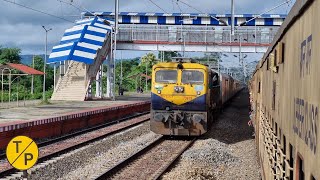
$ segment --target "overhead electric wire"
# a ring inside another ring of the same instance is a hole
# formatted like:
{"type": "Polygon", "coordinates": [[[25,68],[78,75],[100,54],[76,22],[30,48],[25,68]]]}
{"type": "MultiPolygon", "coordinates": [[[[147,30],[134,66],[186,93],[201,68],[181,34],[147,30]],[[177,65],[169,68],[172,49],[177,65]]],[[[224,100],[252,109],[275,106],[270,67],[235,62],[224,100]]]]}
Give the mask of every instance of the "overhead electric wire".
{"type": "Polygon", "coordinates": [[[90,11],[86,8],[84,6],[78,5],[76,6],[74,2],[66,2],[62,0],[56,0],[58,1],[69,5],[77,9],[81,12],[85,11],[85,12],[90,14],[95,17],[96,17],[101,20],[105,20],[102,18],[90,11]]]}
{"type": "MultiPolygon", "coordinates": [[[[180,2],[193,9],[201,13],[203,13],[201,10],[198,9],[188,4],[187,3],[180,0],[177,0],[177,3],[180,2]]],[[[204,13],[205,14],[206,14],[208,13],[204,13]]]]}
{"type": "Polygon", "coordinates": [[[172,3],[173,11],[175,11],[174,4],[174,0],[172,0],[172,3]]]}
{"type": "Polygon", "coordinates": [[[58,1],[69,5],[77,9],[81,12],[85,11],[85,12],[89,13],[94,16],[98,16],[96,15],[84,7],[79,5],[77,6],[72,3],[67,2],[60,0],[56,0],[58,1]]]}
{"type": "Polygon", "coordinates": [[[287,2],[287,4],[286,13],[287,15],[290,10],[288,9],[292,9],[289,7],[292,6],[292,1],[291,1],[287,2]]]}
{"type": "Polygon", "coordinates": [[[31,10],[35,11],[36,12],[40,13],[53,17],[69,22],[74,23],[74,21],[69,20],[62,17],[51,14],[37,9],[21,4],[11,1],[7,0],[2,0],[9,3],[14,4],[21,7],[31,10]]]}
{"type": "MultiPolygon", "coordinates": [[[[179,9],[180,9],[180,13],[182,14],[183,13],[181,8],[178,2],[180,2],[192,8],[191,5],[186,4],[188,3],[183,2],[180,0],[176,0],[176,3],[179,9]]],[[[219,45],[214,46],[219,49],[223,52],[227,53],[227,51],[225,51],[221,48],[219,48],[219,45]]],[[[223,21],[212,16],[210,16],[220,22],[224,23],[223,21]]],[[[203,13],[203,12],[195,8],[192,9],[196,9],[194,10],[198,11],[201,13],[206,14],[208,13],[203,13]]],[[[190,36],[195,38],[195,35],[189,33],[189,37],[190,36]]],[[[182,20],[182,21],[186,20],[190,20],[195,19],[190,17],[191,18],[187,19],[182,20]]]]}
{"type": "Polygon", "coordinates": [[[176,3],[180,11],[181,14],[182,12],[182,10],[179,4],[178,5],[178,0],[176,3]]]}
{"type": "Polygon", "coordinates": [[[163,12],[168,13],[167,11],[166,11],[154,2],[151,0],[149,0],[149,1],[163,11],[163,12]]]}
{"type": "Polygon", "coordinates": [[[242,23],[237,25],[238,27],[244,25],[249,22],[258,18],[267,13],[271,12],[273,10],[278,8],[287,3],[291,2],[293,0],[287,0],[282,3],[264,12],[246,21],[242,23]]]}
{"type": "Polygon", "coordinates": [[[83,10],[76,6],[71,3],[60,0],[56,0],[60,2],[60,3],[64,3],[69,5],[72,6],[77,9],[81,12],[83,11],[83,10]]]}
{"type": "Polygon", "coordinates": [[[182,3],[187,6],[197,11],[202,14],[204,14],[211,17],[212,18],[218,21],[219,22],[223,23],[223,24],[228,26],[228,23],[225,21],[210,15],[211,14],[205,13],[202,11],[196,8],[185,2],[181,0],[177,0],[177,4],[178,2],[182,3]]]}
{"type": "Polygon", "coordinates": [[[60,7],[61,13],[63,16],[63,7],[62,2],[60,2],[60,7]]]}
{"type": "Polygon", "coordinates": [[[62,17],[79,17],[79,13],[78,15],[72,15],[70,14],[68,15],[64,13],[63,3],[66,3],[58,0],[56,0],[60,2],[60,6],[62,6],[60,8],[62,17]]]}

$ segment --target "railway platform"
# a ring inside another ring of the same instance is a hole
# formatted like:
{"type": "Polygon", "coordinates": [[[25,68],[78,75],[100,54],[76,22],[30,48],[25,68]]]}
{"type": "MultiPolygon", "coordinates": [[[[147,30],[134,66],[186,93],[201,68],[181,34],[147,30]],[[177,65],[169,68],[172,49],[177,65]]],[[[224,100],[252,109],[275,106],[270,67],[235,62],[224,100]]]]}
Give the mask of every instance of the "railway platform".
{"type": "Polygon", "coordinates": [[[148,111],[150,108],[150,94],[131,94],[133,95],[117,97],[115,102],[109,99],[79,102],[73,101],[52,101],[51,104],[12,108],[0,110],[0,149],[3,149],[12,137],[19,135],[26,135],[32,138],[45,138],[65,134],[79,129],[93,126],[101,123],[131,115],[135,113],[148,111]]]}

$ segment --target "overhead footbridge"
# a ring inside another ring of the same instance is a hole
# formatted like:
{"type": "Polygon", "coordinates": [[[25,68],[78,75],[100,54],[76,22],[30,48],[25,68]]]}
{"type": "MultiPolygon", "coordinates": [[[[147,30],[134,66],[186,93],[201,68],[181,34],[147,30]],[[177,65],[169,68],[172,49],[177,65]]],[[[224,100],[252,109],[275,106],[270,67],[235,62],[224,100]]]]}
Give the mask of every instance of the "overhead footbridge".
{"type": "Polygon", "coordinates": [[[60,74],[62,74],[57,82],[51,100],[68,100],[81,101],[85,100],[91,81],[94,80],[103,62],[108,55],[111,49],[111,34],[114,21],[97,17],[92,17],[92,18],[76,21],[75,25],[71,28],[66,30],[61,40],[59,45],[53,47],[52,52],[50,55],[47,63],[60,63],[60,74]]]}
{"type": "Polygon", "coordinates": [[[231,14],[219,15],[215,14],[181,13],[141,13],[119,12],[119,29],[117,35],[117,43],[114,42],[114,13],[110,12],[94,12],[92,13],[82,13],[82,20],[76,21],[75,25],[71,28],[66,30],[61,40],[59,45],[53,47],[48,63],[59,64],[60,75],[55,84],[52,100],[67,100],[82,101],[91,96],[91,83],[96,80],[96,97],[102,98],[102,63],[108,57],[107,86],[107,97],[113,97],[114,81],[112,54],[113,49],[124,50],[163,51],[194,52],[227,52],[235,53],[244,52],[248,53],[265,52],[272,41],[279,27],[285,19],[286,15],[267,14],[259,16],[252,14],[235,15],[235,21],[236,27],[233,36],[230,29],[231,19],[231,14]]]}
{"type": "MultiPolygon", "coordinates": [[[[237,53],[241,52],[250,53],[264,53],[267,49],[272,41],[274,36],[286,17],[286,14],[265,14],[261,15],[255,14],[236,14],[234,18],[235,27],[234,36],[231,32],[231,24],[232,18],[231,14],[216,14],[194,13],[155,13],[133,12],[119,12],[119,31],[117,37],[117,50],[134,50],[157,51],[201,52],[224,52],[237,53]]],[[[87,18],[97,16],[104,18],[114,18],[114,12],[93,12],[91,13],[85,12],[81,14],[83,18],[87,18]]]]}

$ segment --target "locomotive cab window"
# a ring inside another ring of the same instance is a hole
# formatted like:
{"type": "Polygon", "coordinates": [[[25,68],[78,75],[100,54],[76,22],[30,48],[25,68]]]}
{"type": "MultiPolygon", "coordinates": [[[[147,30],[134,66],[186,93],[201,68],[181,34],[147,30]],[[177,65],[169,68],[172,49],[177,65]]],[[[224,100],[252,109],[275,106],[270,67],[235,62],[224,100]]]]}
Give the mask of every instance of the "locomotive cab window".
{"type": "Polygon", "coordinates": [[[213,85],[214,86],[219,86],[219,77],[217,73],[216,73],[214,74],[213,75],[212,81],[213,85]]]}
{"type": "Polygon", "coordinates": [[[157,70],[155,77],[156,75],[156,82],[161,83],[176,83],[177,81],[177,71],[175,70],[159,70],[158,72],[157,70]]]}
{"type": "Polygon", "coordinates": [[[202,84],[204,81],[204,76],[202,72],[194,70],[185,70],[183,71],[182,72],[182,83],[185,84],[202,84]]]}

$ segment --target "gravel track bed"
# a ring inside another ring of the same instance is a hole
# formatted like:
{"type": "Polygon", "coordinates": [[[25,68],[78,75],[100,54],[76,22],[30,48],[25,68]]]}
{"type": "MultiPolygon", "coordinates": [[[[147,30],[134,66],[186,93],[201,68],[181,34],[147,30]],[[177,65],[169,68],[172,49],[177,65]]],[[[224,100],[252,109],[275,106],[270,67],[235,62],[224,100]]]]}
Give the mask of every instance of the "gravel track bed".
{"type": "Polygon", "coordinates": [[[188,150],[184,152],[180,159],[170,171],[163,175],[162,179],[214,179],[231,180],[229,179],[257,180],[261,179],[260,171],[254,137],[252,137],[253,130],[247,124],[249,119],[248,114],[248,91],[242,91],[239,95],[235,97],[225,109],[214,124],[209,132],[195,142],[188,150]]]}
{"type": "Polygon", "coordinates": [[[156,175],[158,170],[162,168],[166,165],[172,160],[174,159],[176,155],[179,151],[180,150],[188,144],[188,141],[170,140],[165,140],[151,149],[145,154],[142,155],[135,160],[123,169],[116,173],[112,178],[113,180],[134,179],[147,179],[145,178],[152,179],[156,175]]]}
{"type": "Polygon", "coordinates": [[[90,163],[75,170],[69,173],[65,176],[62,178],[60,178],[60,180],[67,179],[93,179],[94,176],[98,174],[102,174],[104,171],[104,169],[109,169],[115,165],[119,162],[130,156],[136,152],[140,150],[159,136],[153,133],[149,133],[128,142],[123,142],[121,143],[116,147],[90,160],[90,163]],[[81,173],[82,178],[78,178],[81,173]]]}
{"type": "MultiPolygon", "coordinates": [[[[69,147],[73,147],[73,146],[78,144],[81,142],[85,142],[89,140],[94,139],[97,137],[101,137],[101,136],[114,131],[115,130],[120,129],[129,125],[140,122],[149,118],[149,114],[134,118],[129,121],[125,121],[111,126],[105,127],[95,131],[93,131],[83,134],[64,140],[43,147],[39,149],[39,158],[41,158],[47,156],[65,149],[69,147]]],[[[0,162],[0,171],[2,171],[13,168],[12,167],[7,160],[0,162]]]]}
{"type": "MultiPolygon", "coordinates": [[[[60,156],[58,160],[53,162],[47,163],[43,166],[40,164],[33,168],[37,169],[27,178],[30,179],[38,180],[45,179],[86,179],[82,173],[84,171],[84,167],[89,164],[92,164],[92,160],[95,159],[101,158],[104,153],[115,147],[119,146],[127,141],[131,140],[144,135],[150,132],[149,127],[149,121],[142,124],[131,128],[119,133],[112,135],[97,142],[92,143],[86,146],[60,156]],[[76,176],[74,177],[69,176],[69,173],[77,171],[78,169],[76,176]]],[[[119,151],[118,153],[123,153],[119,151]]],[[[96,168],[92,170],[97,170],[96,168]]]]}

